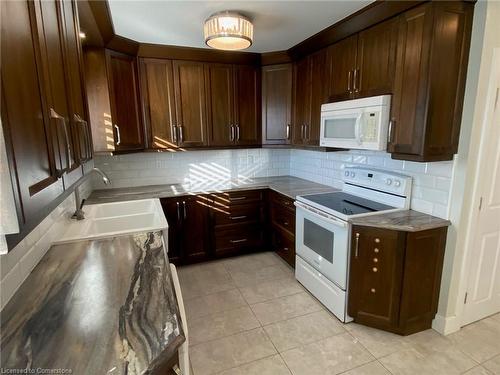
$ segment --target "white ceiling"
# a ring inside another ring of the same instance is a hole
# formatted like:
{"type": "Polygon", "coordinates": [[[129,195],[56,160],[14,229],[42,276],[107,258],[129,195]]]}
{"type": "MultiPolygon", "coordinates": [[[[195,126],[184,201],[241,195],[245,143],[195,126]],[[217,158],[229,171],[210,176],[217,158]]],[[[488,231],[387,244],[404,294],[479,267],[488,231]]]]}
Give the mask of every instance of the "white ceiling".
{"type": "Polygon", "coordinates": [[[109,0],[110,9],[116,34],[140,42],[206,48],[203,38],[203,24],[205,19],[215,12],[226,10],[238,11],[251,19],[254,24],[254,43],[247,51],[262,53],[266,52],[284,50],[289,48],[369,4],[374,0],[359,0],[341,1],[337,0],[321,1],[262,1],[258,0],[236,1],[192,1],[148,0],[140,1],[118,0],[109,0]]]}

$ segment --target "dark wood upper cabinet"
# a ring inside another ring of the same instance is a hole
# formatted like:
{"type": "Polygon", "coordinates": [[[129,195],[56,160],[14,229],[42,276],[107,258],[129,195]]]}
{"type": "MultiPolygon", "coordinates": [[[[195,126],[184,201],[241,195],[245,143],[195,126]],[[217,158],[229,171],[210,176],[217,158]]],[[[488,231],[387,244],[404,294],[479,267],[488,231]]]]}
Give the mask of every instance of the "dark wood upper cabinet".
{"type": "Polygon", "coordinates": [[[266,66],[262,68],[262,144],[289,144],[291,141],[292,99],[293,64],[280,64],[276,65],[266,66]]]}
{"type": "Polygon", "coordinates": [[[253,66],[241,65],[234,65],[233,69],[234,73],[234,113],[235,141],[237,145],[248,146],[261,144],[260,105],[260,78],[259,69],[253,66]]]}
{"type": "Polygon", "coordinates": [[[178,136],[177,134],[173,76],[171,60],[155,59],[141,59],[140,63],[141,81],[141,90],[145,123],[148,142],[148,147],[155,149],[173,149],[177,148],[178,136]]]}
{"type": "Polygon", "coordinates": [[[325,81],[327,69],[327,50],[323,49],[310,56],[309,60],[311,79],[310,77],[311,85],[311,101],[310,120],[306,127],[306,136],[307,140],[306,143],[311,146],[319,146],[320,134],[321,105],[328,101],[328,97],[326,91],[325,81]]]}
{"type": "Polygon", "coordinates": [[[328,48],[329,96],[329,101],[340,101],[354,98],[388,94],[392,92],[395,63],[397,36],[397,19],[389,19],[332,45],[328,48]]]}
{"type": "Polygon", "coordinates": [[[398,17],[398,36],[395,78],[391,115],[391,130],[387,147],[393,158],[420,161],[450,160],[457,151],[465,85],[473,12],[473,4],[466,2],[431,2],[406,12],[398,17]]]}
{"type": "Polygon", "coordinates": [[[236,131],[235,129],[236,119],[234,111],[235,106],[234,83],[235,78],[232,65],[228,64],[206,64],[205,69],[207,97],[207,109],[208,121],[209,143],[212,146],[227,146],[233,144],[236,138],[236,131]]]}
{"type": "Polygon", "coordinates": [[[111,108],[111,114],[116,150],[121,151],[139,150],[144,148],[144,133],[141,119],[139,101],[139,89],[137,75],[137,68],[136,57],[124,54],[110,50],[106,50],[106,60],[109,88],[109,93],[111,108]]]}
{"type": "Polygon", "coordinates": [[[447,230],[447,227],[413,232],[398,231],[354,225],[352,229],[351,255],[350,259],[348,313],[358,323],[404,335],[415,333],[430,328],[437,310],[447,230]]]}
{"type": "Polygon", "coordinates": [[[353,70],[356,64],[357,44],[358,35],[355,34],[328,47],[328,70],[329,76],[327,81],[329,98],[330,101],[339,101],[348,99],[352,96],[353,74],[353,70]]]}
{"type": "Polygon", "coordinates": [[[294,86],[293,105],[294,109],[293,116],[293,144],[299,145],[307,143],[307,126],[310,122],[311,116],[312,95],[311,94],[311,68],[310,59],[307,57],[296,62],[294,69],[294,86]]]}
{"type": "Polygon", "coordinates": [[[207,145],[207,116],[205,87],[204,70],[204,64],[200,62],[186,61],[173,61],[173,67],[174,87],[176,110],[178,141],[179,145],[185,147],[197,147],[207,145]]]}
{"type": "Polygon", "coordinates": [[[391,19],[363,31],[358,34],[356,61],[356,69],[353,76],[353,88],[356,97],[363,97],[380,95],[392,93],[396,55],[397,33],[398,19],[391,19]]]}
{"type": "Polygon", "coordinates": [[[1,3],[1,39],[2,51],[9,51],[1,54],[2,109],[2,123],[6,142],[13,185],[16,195],[16,203],[19,222],[22,226],[42,208],[64,191],[62,182],[59,178],[57,169],[61,165],[57,149],[56,124],[51,123],[49,104],[45,98],[45,91],[41,66],[41,53],[36,36],[32,31],[36,28],[36,19],[33,3],[15,1],[1,3]]]}

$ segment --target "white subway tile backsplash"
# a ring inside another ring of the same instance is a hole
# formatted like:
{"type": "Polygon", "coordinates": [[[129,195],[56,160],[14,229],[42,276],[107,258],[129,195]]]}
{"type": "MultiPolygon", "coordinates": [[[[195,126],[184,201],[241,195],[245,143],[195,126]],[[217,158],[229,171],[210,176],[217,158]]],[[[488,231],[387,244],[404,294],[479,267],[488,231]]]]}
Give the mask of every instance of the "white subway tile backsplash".
{"type": "Polygon", "coordinates": [[[346,165],[355,165],[372,167],[409,175],[413,178],[413,198],[411,202],[413,209],[438,216],[447,219],[447,211],[453,162],[418,163],[391,159],[390,154],[384,152],[353,150],[327,153],[301,150],[290,150],[290,175],[329,185],[338,188],[342,188],[342,171],[346,165]]]}

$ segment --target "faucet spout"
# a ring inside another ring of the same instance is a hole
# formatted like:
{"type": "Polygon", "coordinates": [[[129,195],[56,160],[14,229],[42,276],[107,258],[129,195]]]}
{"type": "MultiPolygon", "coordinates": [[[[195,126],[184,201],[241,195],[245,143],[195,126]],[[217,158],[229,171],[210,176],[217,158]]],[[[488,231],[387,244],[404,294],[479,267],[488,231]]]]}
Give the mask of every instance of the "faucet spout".
{"type": "Polygon", "coordinates": [[[92,172],[94,172],[100,175],[104,184],[108,186],[111,182],[109,178],[100,168],[94,167],[87,175],[83,177],[75,188],[74,192],[75,198],[75,203],[76,209],[73,215],[72,214],[72,219],[81,220],[85,219],[85,214],[82,208],[83,206],[84,200],[81,199],[79,189],[80,185],[90,176],[92,172]]]}

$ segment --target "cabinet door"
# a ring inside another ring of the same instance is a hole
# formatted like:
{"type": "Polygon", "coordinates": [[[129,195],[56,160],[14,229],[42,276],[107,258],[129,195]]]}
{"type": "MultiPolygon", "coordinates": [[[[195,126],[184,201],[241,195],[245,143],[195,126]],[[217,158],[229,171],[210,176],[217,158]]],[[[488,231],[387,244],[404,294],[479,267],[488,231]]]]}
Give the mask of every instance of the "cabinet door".
{"type": "Polygon", "coordinates": [[[394,77],[397,37],[397,18],[393,18],[363,31],[359,33],[357,48],[357,62],[355,74],[353,77],[353,87],[356,97],[372,96],[392,93],[392,88],[394,77]]]}
{"type": "Polygon", "coordinates": [[[235,140],[238,145],[257,145],[261,144],[260,107],[260,79],[259,70],[253,66],[242,66],[234,66],[234,102],[235,106],[234,113],[234,122],[236,129],[236,138],[235,140]]]}
{"type": "Polygon", "coordinates": [[[111,112],[116,150],[120,151],[131,150],[139,150],[144,148],[144,136],[139,107],[136,57],[109,50],[106,50],[107,70],[108,75],[111,112]]]}
{"type": "Polygon", "coordinates": [[[405,233],[390,230],[353,226],[352,232],[349,292],[348,313],[357,322],[380,328],[397,328],[399,316],[401,288],[402,280],[405,243],[405,233]]]}
{"type": "Polygon", "coordinates": [[[352,96],[353,86],[353,78],[356,61],[358,35],[357,34],[340,41],[332,45],[328,49],[328,87],[329,101],[339,101],[348,99],[352,96]]]}
{"type": "Polygon", "coordinates": [[[183,236],[182,231],[182,198],[168,198],[166,199],[161,199],[162,208],[168,223],[168,257],[170,262],[176,265],[182,264],[182,240],[183,236]]]}
{"type": "Polygon", "coordinates": [[[67,86],[64,58],[65,48],[63,31],[63,24],[61,4],[56,1],[35,1],[34,6],[36,15],[38,42],[40,46],[45,92],[51,124],[57,139],[57,150],[56,162],[66,188],[82,175],[81,167],[77,170],[80,165],[75,146],[71,137],[70,121],[71,117],[69,105],[69,98],[70,92],[67,86]],[[76,170],[76,176],[71,172],[76,170]]]}
{"type": "Polygon", "coordinates": [[[263,135],[262,144],[289,144],[291,140],[291,125],[292,103],[292,90],[293,68],[292,64],[282,64],[278,65],[266,66],[262,68],[262,131],[263,135]]]}
{"type": "Polygon", "coordinates": [[[207,196],[202,195],[182,197],[183,242],[182,249],[182,255],[185,262],[190,263],[202,261],[207,259],[209,255],[209,206],[207,196]]]}
{"type": "Polygon", "coordinates": [[[402,14],[399,18],[397,53],[394,87],[391,106],[391,118],[392,124],[389,136],[388,150],[392,152],[417,155],[422,152],[425,134],[425,121],[426,95],[422,95],[426,90],[429,65],[428,63],[430,46],[432,34],[432,25],[431,4],[425,4],[402,14]]]}
{"type": "Polygon", "coordinates": [[[310,57],[311,87],[311,97],[310,120],[306,127],[307,145],[319,145],[320,135],[320,127],[321,105],[327,102],[328,99],[326,93],[327,85],[325,84],[326,60],[327,50],[324,49],[317,52],[310,57]]]}
{"type": "Polygon", "coordinates": [[[54,152],[57,146],[49,118],[48,106],[43,97],[44,88],[43,83],[38,77],[42,75],[38,45],[32,34],[32,28],[36,27],[33,3],[17,1],[2,1],[1,6],[1,49],[10,52],[1,54],[1,69],[2,101],[1,106],[2,124],[7,145],[10,167],[14,188],[19,194],[16,204],[18,211],[18,219],[22,227],[28,220],[35,220],[41,209],[63,192],[63,183],[57,176],[54,152]]]}
{"type": "Polygon", "coordinates": [[[205,70],[207,97],[207,111],[209,140],[209,145],[214,146],[224,146],[231,145],[236,139],[235,121],[234,112],[234,78],[232,65],[228,64],[206,64],[205,70]]]}
{"type": "Polygon", "coordinates": [[[175,149],[177,144],[177,136],[175,112],[174,87],[172,69],[172,63],[170,60],[150,59],[141,59],[140,64],[143,105],[144,115],[148,137],[148,146],[154,149],[175,149]]]}
{"type": "Polygon", "coordinates": [[[298,61],[295,66],[294,79],[295,85],[294,98],[293,143],[296,144],[304,144],[306,141],[306,126],[310,123],[311,113],[311,73],[310,71],[311,65],[308,57],[298,61]]]}
{"type": "Polygon", "coordinates": [[[207,125],[204,71],[204,63],[185,61],[173,61],[174,83],[177,122],[179,137],[179,145],[185,147],[197,147],[207,145],[207,125]]]}

